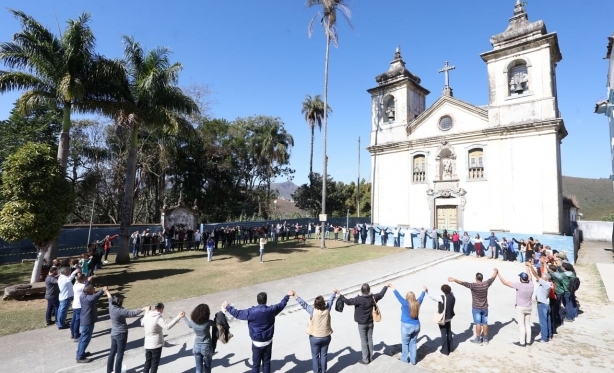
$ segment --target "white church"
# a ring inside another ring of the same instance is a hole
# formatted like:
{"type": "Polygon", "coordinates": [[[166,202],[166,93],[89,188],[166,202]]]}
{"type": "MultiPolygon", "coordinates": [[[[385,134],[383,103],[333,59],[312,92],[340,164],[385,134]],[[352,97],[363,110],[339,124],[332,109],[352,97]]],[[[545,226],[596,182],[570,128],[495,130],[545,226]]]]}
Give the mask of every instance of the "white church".
{"type": "Polygon", "coordinates": [[[558,108],[556,78],[556,65],[562,58],[556,33],[548,33],[543,21],[530,22],[522,5],[518,0],[506,31],[489,38],[493,49],[480,55],[486,64],[489,86],[489,102],[487,106],[477,106],[454,97],[447,73],[455,68],[447,63],[442,70],[446,83],[440,98],[427,108],[424,100],[430,92],[420,84],[421,80],[407,69],[398,48],[388,70],[376,77],[377,87],[368,90],[372,97],[372,124],[370,140],[372,187],[372,220],[373,224],[476,231],[531,232],[538,234],[559,234],[564,231],[561,161],[561,142],[568,135],[558,108]]]}

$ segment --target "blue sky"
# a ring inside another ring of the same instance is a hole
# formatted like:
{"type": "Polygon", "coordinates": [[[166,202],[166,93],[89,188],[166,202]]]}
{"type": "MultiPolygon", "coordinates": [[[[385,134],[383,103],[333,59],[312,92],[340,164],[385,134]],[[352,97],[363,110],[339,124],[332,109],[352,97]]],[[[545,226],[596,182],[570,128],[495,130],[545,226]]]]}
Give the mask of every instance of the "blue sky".
{"type": "MultiPolygon", "coordinates": [[[[184,64],[180,85],[207,84],[214,90],[212,116],[229,119],[258,114],[279,116],[296,141],[292,154],[291,166],[296,169],[295,184],[307,182],[309,159],[309,131],[300,111],[305,94],[315,95],[323,92],[323,80],[325,41],[320,25],[316,23],[312,39],[307,36],[307,25],[316,9],[306,9],[302,0],[169,1],[153,0],[58,1],[40,0],[0,0],[0,41],[9,41],[20,26],[4,8],[22,9],[53,30],[57,30],[56,15],[62,29],[66,20],[86,11],[92,13],[92,27],[97,38],[99,52],[109,57],[120,57],[122,50],[120,38],[123,34],[133,36],[146,47],[167,46],[173,50],[173,59],[184,64]]],[[[443,86],[443,74],[437,74],[446,60],[457,67],[450,75],[455,97],[480,106],[489,103],[486,67],[479,54],[490,50],[489,36],[504,31],[513,12],[514,0],[351,0],[353,29],[341,18],[339,29],[339,47],[331,49],[329,103],[334,112],[329,121],[329,174],[337,180],[348,182],[357,179],[357,138],[362,137],[361,177],[370,178],[369,154],[365,149],[370,127],[370,98],[366,90],[376,85],[374,78],[388,68],[396,46],[400,44],[408,69],[422,78],[422,85],[432,92],[427,98],[427,107],[439,97],[443,86]]],[[[606,117],[593,114],[594,103],[606,97],[606,38],[614,32],[611,16],[614,12],[614,1],[531,0],[526,7],[530,20],[544,19],[549,32],[557,31],[563,58],[557,68],[560,109],[570,135],[562,142],[563,175],[596,178],[610,176],[609,136],[606,117]]],[[[0,95],[0,118],[7,117],[18,94],[0,95]]],[[[314,171],[321,172],[322,163],[321,136],[317,134],[314,153],[314,171]]]]}

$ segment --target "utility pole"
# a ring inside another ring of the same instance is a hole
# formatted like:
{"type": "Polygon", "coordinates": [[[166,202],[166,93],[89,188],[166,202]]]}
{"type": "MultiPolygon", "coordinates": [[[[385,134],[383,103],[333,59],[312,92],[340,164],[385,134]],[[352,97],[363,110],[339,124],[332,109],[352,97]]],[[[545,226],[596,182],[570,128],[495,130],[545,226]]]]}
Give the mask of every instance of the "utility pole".
{"type": "Polygon", "coordinates": [[[358,139],[358,169],[357,176],[358,174],[357,185],[357,216],[359,219],[360,215],[360,142],[361,144],[360,137],[358,139]]]}

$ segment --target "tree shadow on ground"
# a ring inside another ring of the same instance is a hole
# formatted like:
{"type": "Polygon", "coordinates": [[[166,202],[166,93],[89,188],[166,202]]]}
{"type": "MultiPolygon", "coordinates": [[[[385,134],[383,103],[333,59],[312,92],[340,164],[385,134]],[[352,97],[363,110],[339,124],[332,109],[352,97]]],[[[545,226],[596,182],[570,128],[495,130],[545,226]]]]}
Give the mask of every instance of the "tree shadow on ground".
{"type": "MultiPolygon", "coordinates": [[[[228,255],[236,258],[241,262],[245,262],[254,259],[258,259],[260,254],[259,247],[255,245],[245,247],[233,246],[223,249],[214,250],[214,262],[216,255],[228,255]]],[[[309,251],[307,248],[301,249],[297,248],[292,245],[285,243],[273,244],[275,243],[270,243],[265,246],[264,255],[275,253],[276,254],[282,254],[287,255],[295,253],[305,253],[309,251]]]]}
{"type": "MultiPolygon", "coordinates": [[[[423,335],[418,338],[417,344],[423,339],[427,339],[424,343],[418,347],[416,361],[417,363],[424,359],[426,356],[439,350],[442,344],[442,340],[441,336],[432,339],[427,335],[423,335]]],[[[452,341],[451,352],[455,351],[461,343],[468,341],[473,335],[473,324],[470,324],[466,330],[459,334],[453,333],[452,341]]]]}
{"type": "Polygon", "coordinates": [[[95,285],[98,286],[120,287],[123,285],[138,281],[147,280],[154,280],[183,274],[194,271],[193,269],[179,268],[170,268],[166,269],[157,269],[135,272],[128,270],[108,275],[104,274],[94,280],[95,285]]]}

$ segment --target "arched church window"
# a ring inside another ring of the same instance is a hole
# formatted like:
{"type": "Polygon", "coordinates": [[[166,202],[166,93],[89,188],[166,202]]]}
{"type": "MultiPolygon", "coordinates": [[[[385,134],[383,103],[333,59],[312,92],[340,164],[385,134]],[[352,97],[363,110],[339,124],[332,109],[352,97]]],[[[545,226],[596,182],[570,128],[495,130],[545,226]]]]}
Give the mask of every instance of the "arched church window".
{"type": "Polygon", "coordinates": [[[469,179],[484,179],[484,152],[482,148],[474,148],[469,151],[468,156],[468,165],[469,179]]]}
{"type": "Polygon", "coordinates": [[[394,122],[396,113],[395,102],[395,101],[394,97],[390,96],[389,96],[385,102],[385,116],[386,120],[390,123],[394,122]]]}
{"type": "Polygon", "coordinates": [[[521,95],[529,91],[529,86],[528,71],[526,62],[522,61],[516,61],[514,65],[510,67],[508,74],[509,80],[509,85],[510,95],[521,95]]]}
{"type": "Polygon", "coordinates": [[[453,121],[451,117],[447,115],[442,117],[441,117],[439,121],[439,126],[440,130],[445,131],[449,130],[453,125],[453,121]]]}
{"type": "Polygon", "coordinates": [[[426,155],[415,155],[413,158],[413,182],[417,183],[426,182],[426,155]]]}

